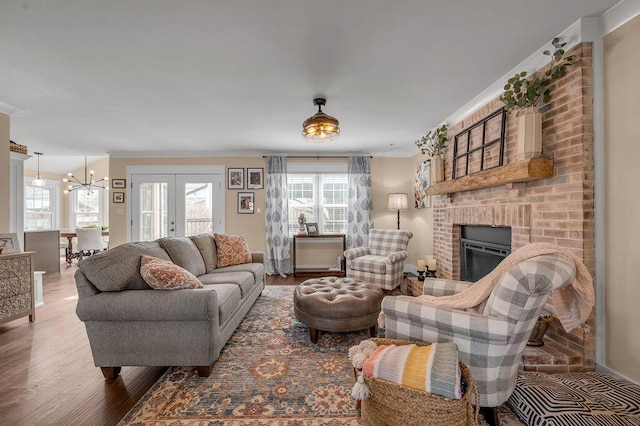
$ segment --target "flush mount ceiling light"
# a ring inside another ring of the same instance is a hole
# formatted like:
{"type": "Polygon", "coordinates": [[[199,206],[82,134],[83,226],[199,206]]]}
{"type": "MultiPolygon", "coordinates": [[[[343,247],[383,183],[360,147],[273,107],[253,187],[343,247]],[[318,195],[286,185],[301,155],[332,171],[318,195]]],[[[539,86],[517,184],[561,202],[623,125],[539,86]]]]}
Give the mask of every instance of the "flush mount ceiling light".
{"type": "Polygon", "coordinates": [[[329,142],[334,141],[340,134],[339,122],[336,118],[326,115],[321,109],[326,103],[326,99],[322,98],[316,98],[312,101],[318,108],[318,112],[304,121],[302,135],[307,141],[316,143],[329,142]]]}
{"type": "Polygon", "coordinates": [[[42,187],[46,186],[46,182],[40,177],[40,166],[39,162],[40,156],[44,154],[39,152],[34,152],[35,155],[37,155],[37,178],[33,180],[31,185],[34,186],[38,187],[42,187]]]}

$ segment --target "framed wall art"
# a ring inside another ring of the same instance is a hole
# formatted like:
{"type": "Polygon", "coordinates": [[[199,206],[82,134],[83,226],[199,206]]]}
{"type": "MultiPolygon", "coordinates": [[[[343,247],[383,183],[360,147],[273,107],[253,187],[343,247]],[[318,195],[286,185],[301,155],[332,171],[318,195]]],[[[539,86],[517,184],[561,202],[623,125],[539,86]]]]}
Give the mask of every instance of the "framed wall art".
{"type": "Polygon", "coordinates": [[[310,235],[319,235],[319,231],[318,224],[316,223],[306,223],[305,225],[307,230],[307,234],[310,235]]]}
{"type": "Polygon", "coordinates": [[[244,189],[244,168],[228,168],[228,182],[227,189],[244,189]]]}
{"type": "Polygon", "coordinates": [[[254,192],[238,192],[238,203],[237,210],[238,214],[254,214],[254,192]]]}
{"type": "Polygon", "coordinates": [[[123,192],[113,192],[112,197],[113,195],[113,203],[124,203],[125,201],[125,193],[123,192]]]}
{"type": "Polygon", "coordinates": [[[0,252],[3,254],[13,253],[17,253],[21,251],[20,248],[17,236],[17,233],[0,233],[0,252]]]}
{"type": "Polygon", "coordinates": [[[263,174],[264,168],[247,168],[247,189],[263,189],[263,174]]]}
{"type": "Polygon", "coordinates": [[[112,179],[112,184],[111,182],[112,188],[126,188],[126,179],[112,179]]]}
{"type": "Polygon", "coordinates": [[[427,190],[430,184],[430,174],[431,166],[429,160],[426,160],[418,164],[415,177],[414,188],[414,196],[415,208],[425,208],[430,207],[430,196],[427,195],[427,190]]]}

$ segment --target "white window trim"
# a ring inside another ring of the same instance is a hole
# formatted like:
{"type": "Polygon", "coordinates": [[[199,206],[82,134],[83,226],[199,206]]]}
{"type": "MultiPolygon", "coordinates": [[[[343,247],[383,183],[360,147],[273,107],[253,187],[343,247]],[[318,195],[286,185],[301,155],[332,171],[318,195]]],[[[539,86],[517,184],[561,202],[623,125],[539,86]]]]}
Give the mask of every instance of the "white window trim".
{"type": "MultiPolygon", "coordinates": [[[[60,215],[61,203],[62,201],[60,195],[60,182],[56,180],[47,179],[43,179],[46,183],[45,187],[53,189],[53,216],[52,225],[54,230],[60,228],[60,221],[59,223],[60,215]]],[[[24,192],[26,195],[26,187],[31,185],[34,179],[33,177],[24,177],[24,192]]],[[[26,199],[23,206],[23,219],[26,225],[26,218],[24,217],[26,214],[26,199]]]]}
{"type": "MultiPolygon", "coordinates": [[[[99,212],[98,217],[99,225],[109,225],[109,196],[110,192],[108,188],[100,189],[98,190],[101,191],[101,195],[99,199],[99,212]]],[[[68,226],[70,231],[75,230],[76,226],[76,221],[74,203],[76,190],[70,192],[66,194],[67,198],[68,208],[68,226]]]]}

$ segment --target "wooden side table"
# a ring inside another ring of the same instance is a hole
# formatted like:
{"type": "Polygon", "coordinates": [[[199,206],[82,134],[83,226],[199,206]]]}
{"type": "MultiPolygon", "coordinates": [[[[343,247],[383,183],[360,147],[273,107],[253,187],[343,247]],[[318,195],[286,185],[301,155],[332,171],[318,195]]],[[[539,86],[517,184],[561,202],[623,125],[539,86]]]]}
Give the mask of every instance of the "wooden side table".
{"type": "Polygon", "coordinates": [[[296,241],[299,240],[307,242],[318,241],[331,239],[342,240],[342,251],[340,254],[341,258],[346,248],[346,234],[319,234],[317,235],[294,235],[293,238],[292,254],[293,274],[294,277],[301,276],[308,276],[312,277],[332,275],[335,276],[342,277],[346,276],[346,267],[344,257],[341,263],[341,270],[314,269],[307,269],[301,270],[297,268],[296,255],[296,241]]]}

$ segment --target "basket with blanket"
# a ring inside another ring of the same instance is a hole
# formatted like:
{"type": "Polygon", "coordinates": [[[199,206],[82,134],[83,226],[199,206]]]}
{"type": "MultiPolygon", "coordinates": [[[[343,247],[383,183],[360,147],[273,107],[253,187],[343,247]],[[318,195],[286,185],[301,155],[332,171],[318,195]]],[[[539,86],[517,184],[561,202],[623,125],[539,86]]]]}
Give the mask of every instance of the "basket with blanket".
{"type": "Polygon", "coordinates": [[[362,419],[365,425],[425,425],[425,424],[462,426],[477,425],[479,407],[478,392],[468,367],[458,360],[458,353],[456,345],[452,343],[426,343],[374,338],[350,348],[349,355],[356,373],[356,381],[351,396],[360,402],[362,419]]]}

